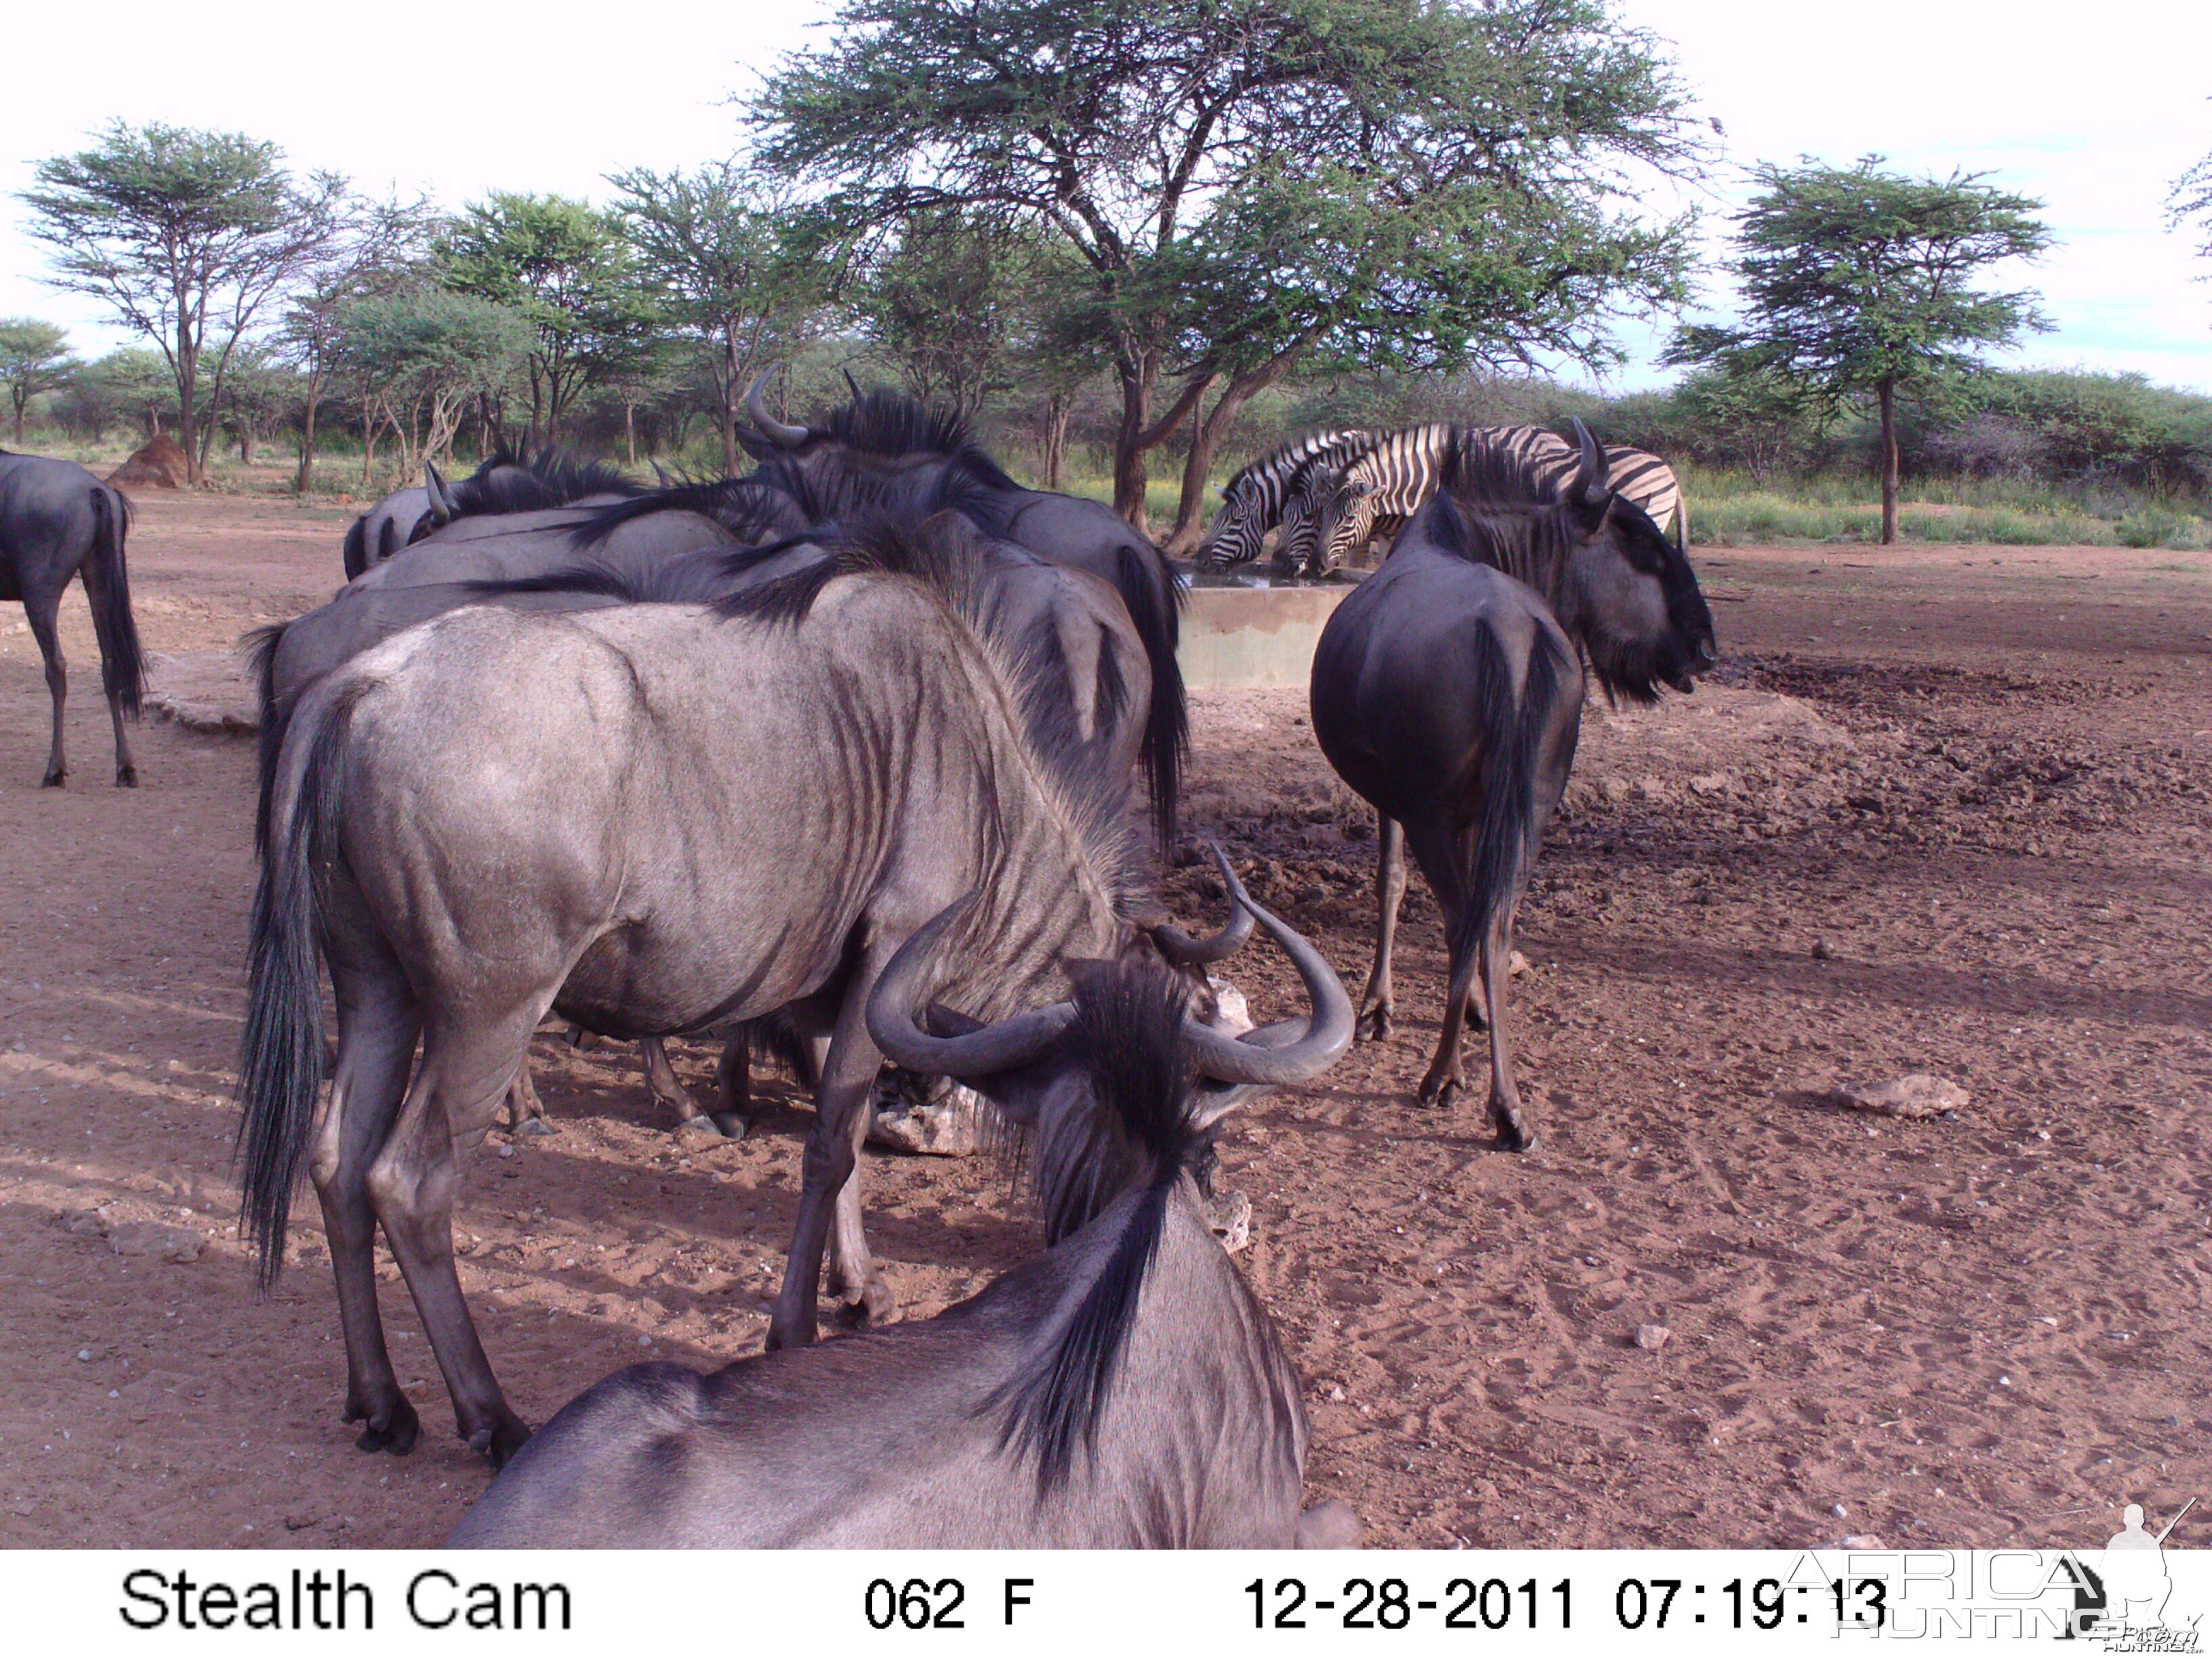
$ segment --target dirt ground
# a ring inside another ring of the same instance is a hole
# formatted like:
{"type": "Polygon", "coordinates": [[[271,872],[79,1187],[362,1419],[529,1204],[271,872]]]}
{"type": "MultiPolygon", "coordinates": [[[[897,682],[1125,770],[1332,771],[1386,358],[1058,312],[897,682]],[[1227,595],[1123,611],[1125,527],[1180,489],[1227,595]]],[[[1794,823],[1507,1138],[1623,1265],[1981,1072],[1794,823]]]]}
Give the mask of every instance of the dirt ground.
{"type": "MultiPolygon", "coordinates": [[[[2212,1486],[2212,1152],[2203,1113],[2212,1074],[2212,556],[2107,549],[1701,551],[1727,660],[1697,696],[1622,718],[1590,711],[1575,783],[1524,908],[1510,1020],[1540,1146],[1519,1158],[1493,1150],[1476,1097],[1442,1113],[1413,1103],[1442,994],[1437,914],[1416,878],[1401,939],[1398,1034],[1357,1050],[1319,1086],[1261,1102],[1224,1147],[1224,1179],[1255,1206],[1245,1270],[1293,1345],[1316,1431],[1309,1491],[1349,1500],[1383,1545],[1805,1546],[1850,1535],[1978,1546],[2101,1543],[2127,1500],[2160,1518],[2212,1486]],[[1972,1091],[1954,1117],[1907,1122],[1835,1108],[1837,1085],[1933,1072],[1972,1091]]],[[[16,609],[0,621],[0,1546],[434,1545],[487,1480],[459,1443],[397,1269],[385,1266],[397,1361],[431,1432],[407,1460],[358,1455],[339,1419],[343,1356],[311,1202],[276,1291],[260,1297],[234,1234],[231,1088],[250,878],[251,742],[149,720],[137,736],[142,789],[115,791],[88,617],[71,597],[70,787],[40,790],[46,697],[16,609]],[[204,1234],[194,1261],[118,1252],[144,1221],[204,1234]]],[[[538,1075],[559,1133],[476,1153],[459,1224],[464,1279],[509,1397],[534,1421],[607,1370],[647,1354],[708,1366],[759,1347],[795,1200],[805,1110],[781,1103],[744,1143],[678,1144],[624,1048],[574,1054],[542,1036],[538,1075]]],[[[1358,988],[1370,952],[1373,830],[1313,748],[1298,694],[1199,696],[1192,829],[1215,836],[1358,988]]],[[[337,585],[343,511],[149,495],[131,550],[141,627],[155,652],[203,651],[319,601],[337,585]]],[[[868,1163],[871,1230],[909,1317],[942,1307],[1035,1247],[1018,1194],[987,1161],[889,1158],[868,1163]]],[[[1187,919],[1218,916],[1210,877],[1191,864],[1166,889],[1187,919]]],[[[1290,1000],[1279,963],[1235,964],[1261,1018],[1290,1000]]],[[[679,1069],[703,1087],[712,1054],[677,1044],[679,1069]]],[[[2201,1508],[2172,1541],[2212,1540],[2201,1508]]]]}

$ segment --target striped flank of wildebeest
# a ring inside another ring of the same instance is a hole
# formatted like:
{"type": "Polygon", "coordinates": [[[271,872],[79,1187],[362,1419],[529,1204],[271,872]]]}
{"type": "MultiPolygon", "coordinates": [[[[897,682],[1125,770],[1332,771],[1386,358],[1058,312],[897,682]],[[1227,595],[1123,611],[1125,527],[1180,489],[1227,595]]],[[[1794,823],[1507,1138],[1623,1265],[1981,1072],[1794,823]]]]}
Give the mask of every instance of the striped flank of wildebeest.
{"type": "Polygon", "coordinates": [[[1249,463],[1223,487],[1224,504],[1201,544],[1197,556],[1199,563],[1219,568],[1249,563],[1260,555],[1266,533],[1278,524],[1292,480],[1310,464],[1324,461],[1338,468],[1380,434],[1364,430],[1333,429],[1309,434],[1285,442],[1249,463]]]}

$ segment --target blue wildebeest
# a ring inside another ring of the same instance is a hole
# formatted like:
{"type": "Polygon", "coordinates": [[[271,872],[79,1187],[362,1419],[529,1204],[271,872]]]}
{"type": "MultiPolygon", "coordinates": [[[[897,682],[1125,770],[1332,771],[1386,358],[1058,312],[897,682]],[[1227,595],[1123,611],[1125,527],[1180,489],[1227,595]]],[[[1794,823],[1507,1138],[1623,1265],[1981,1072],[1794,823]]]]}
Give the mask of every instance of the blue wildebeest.
{"type": "Polygon", "coordinates": [[[814,427],[778,422],[768,413],[761,395],[769,376],[763,374],[748,392],[748,410],[763,436],[740,433],[740,441],[763,465],[753,478],[807,490],[820,518],[836,518],[865,508],[905,510],[925,492],[966,514],[985,532],[1113,585],[1145,644],[1151,683],[1141,757],[1151,789],[1156,832],[1164,848],[1172,842],[1181,771],[1188,741],[1187,702],[1176,653],[1182,595],[1171,568],[1152,544],[1103,502],[1019,487],[975,441],[963,420],[892,392],[854,390],[854,400],[814,427]]]}
{"type": "Polygon", "coordinates": [[[513,515],[584,503],[605,504],[638,493],[642,487],[612,466],[551,447],[518,454],[500,447],[486,457],[470,477],[449,483],[433,465],[426,463],[424,485],[394,490],[349,527],[343,546],[344,573],[349,581],[456,520],[483,515],[513,515]]]}
{"type": "Polygon", "coordinates": [[[1312,667],[1310,708],[1316,737],[1334,769],[1380,814],[1377,945],[1361,1014],[1376,1036],[1388,1034],[1392,1012],[1391,955],[1407,845],[1443,911],[1450,972],[1438,1046],[1418,1092],[1424,1103],[1444,1104],[1463,1083],[1459,1037],[1480,978],[1491,1052],[1489,1113],[1508,1146],[1525,1149],[1532,1138],[1521,1114],[1504,1026],[1504,997],[1515,908],[1572,765],[1584,688],[1583,658],[1611,696],[1650,702],[1662,683],[1685,691],[1711,659],[1713,622],[1688,562],[1640,507],[1607,489],[1596,443],[1577,421],[1583,464],[1561,491],[1532,473],[1518,456],[1471,430],[1447,447],[1441,489],[1401,532],[1386,563],[1348,595],[1325,627],[1312,667]]]}
{"type": "MultiPolygon", "coordinates": [[[[1297,1375],[1268,1316],[1211,1232],[1189,1171],[1220,1115],[1263,1087],[1246,1080],[1256,1049],[1281,1083],[1316,1077],[1349,1044],[1352,1007],[1333,972],[1311,945],[1265,911],[1250,910],[1298,964],[1312,1016],[1231,1041],[1190,1017],[1182,981],[1154,963],[1099,961],[1074,968],[1073,1000],[989,1028],[927,1009],[935,943],[957,919],[957,906],[908,939],[875,984],[867,1028],[884,1051],[971,1083],[1026,1130],[1049,1249],[935,1318],[827,1346],[765,1354],[703,1376],[676,1364],[638,1365],[608,1377],[563,1408],[503,1471],[453,1535],[454,1546],[490,1547],[1276,1547],[1357,1541],[1358,1523],[1340,1504],[1301,1512],[1307,1429],[1297,1375]]],[[[1250,902],[1222,864],[1237,905],[1250,902]]]]}
{"type": "MultiPolygon", "coordinates": [[[[988,1021],[1061,993],[1064,961],[1175,948],[1168,930],[1138,926],[1127,775],[1042,754],[1021,716],[1024,670],[981,633],[983,559],[967,520],[944,514],[837,547],[832,558],[709,607],[647,604],[562,614],[472,605],[413,627],[332,670],[303,696],[283,736],[255,918],[240,1085],[246,1219],[267,1275],[280,1266],[295,1176],[311,1164],[333,1255],[349,1355],[348,1419],[366,1419],[363,1449],[407,1449],[419,1430],[386,1353],[375,1300],[372,1235],[381,1225],[424,1318],[465,1438],[504,1462],[528,1433],[501,1395],[461,1294],[450,1249],[457,1147],[480,1137],[547,1012],[617,1034],[675,1033],[816,1006],[830,1030],[790,1257],[769,1335],[779,1347],[811,1340],[824,1244],[855,1160],[880,1056],[863,1018],[875,979],[905,938],[971,889],[981,895],[952,936],[945,1002],[988,1021]],[[329,1106],[316,1115],[324,1054],[318,961],[329,966],[339,1018],[329,1106]]],[[[869,1316],[892,1301],[870,1261],[855,1203],[837,1214],[833,1285],[869,1316]]]]}
{"type": "Polygon", "coordinates": [[[63,786],[67,774],[64,729],[68,674],[57,628],[60,599],[73,575],[82,580],[101,656],[103,684],[113,728],[117,786],[135,787],[138,780],[125,730],[125,718],[137,716],[143,687],[143,654],[131,606],[125,552],[131,508],[121,493],[74,462],[0,451],[0,600],[20,599],[43,659],[52,715],[50,752],[43,784],[63,786]]]}
{"type": "Polygon", "coordinates": [[[1201,542],[1194,562],[1204,568],[1230,568],[1250,562],[1261,554],[1267,532],[1279,526],[1295,478],[1316,459],[1339,467],[1380,435],[1363,430],[1329,430],[1309,434],[1285,442],[1250,462],[1222,487],[1224,502],[1201,542]]]}

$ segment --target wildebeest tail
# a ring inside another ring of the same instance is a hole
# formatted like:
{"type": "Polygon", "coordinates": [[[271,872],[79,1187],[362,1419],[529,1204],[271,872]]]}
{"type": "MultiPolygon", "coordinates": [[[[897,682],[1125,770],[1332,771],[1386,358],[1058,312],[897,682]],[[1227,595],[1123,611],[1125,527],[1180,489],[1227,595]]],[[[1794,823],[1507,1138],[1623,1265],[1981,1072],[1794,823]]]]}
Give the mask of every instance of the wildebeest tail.
{"type": "Polygon", "coordinates": [[[96,636],[102,653],[104,685],[108,696],[117,698],[125,713],[134,717],[140,714],[144,674],[143,653],[131,609],[125,551],[130,512],[125,498],[111,487],[95,486],[90,492],[95,538],[86,567],[94,578],[88,585],[96,636]]]}
{"type": "Polygon", "coordinates": [[[279,785],[252,914],[247,1013],[242,1039],[237,1098],[242,1113],[237,1143],[243,1177],[241,1218],[246,1237],[258,1247],[259,1281],[267,1286],[283,1266],[290,1201],[310,1140],[323,1074],[324,1047],[316,872],[333,850],[343,756],[358,685],[348,685],[295,713],[295,741],[284,745],[279,785]]]}
{"type": "Polygon", "coordinates": [[[277,707],[274,687],[275,659],[289,623],[276,623],[249,631],[239,644],[258,690],[258,778],[254,842],[257,856],[267,857],[276,769],[286,725],[277,707]]]}
{"type": "Polygon", "coordinates": [[[1477,696],[1482,708],[1510,712],[1494,726],[1480,763],[1479,809],[1466,833],[1472,845],[1467,901],[1451,950],[1454,964],[1466,961],[1488,932],[1501,907],[1510,905],[1536,850],[1535,779],[1542,739],[1563,681],[1572,665],[1553,635],[1540,628],[1534,633],[1520,696],[1516,699],[1506,649],[1492,629],[1485,624],[1475,632],[1477,696]]]}
{"type": "Polygon", "coordinates": [[[1151,707],[1139,753],[1150,790],[1156,834],[1164,854],[1171,848],[1177,822],[1181,775],[1190,738],[1186,691],[1177,658],[1181,592],[1158,560],[1147,561],[1134,549],[1125,545],[1117,550],[1117,584],[1145,649],[1151,667],[1151,707]]]}
{"type": "Polygon", "coordinates": [[[1139,1308],[1146,1276],[1159,1250],[1172,1190],[1204,1141],[1188,1121],[1191,1079],[1180,1036],[1188,999],[1179,982],[1157,966],[1119,964],[1084,972],[1076,981],[1077,1018],[1068,1038],[1091,1069],[1097,1108],[1085,1122],[1046,1122],[1036,1151],[1036,1185],[1050,1242],[1057,1243],[1094,1219],[1133,1188],[1136,1197],[1102,1267],[1074,1308],[1027,1367],[986,1401],[985,1409],[1003,1408],[1001,1443],[1036,1450],[1041,1495],[1066,1482],[1077,1451],[1091,1444],[1139,1308]]]}

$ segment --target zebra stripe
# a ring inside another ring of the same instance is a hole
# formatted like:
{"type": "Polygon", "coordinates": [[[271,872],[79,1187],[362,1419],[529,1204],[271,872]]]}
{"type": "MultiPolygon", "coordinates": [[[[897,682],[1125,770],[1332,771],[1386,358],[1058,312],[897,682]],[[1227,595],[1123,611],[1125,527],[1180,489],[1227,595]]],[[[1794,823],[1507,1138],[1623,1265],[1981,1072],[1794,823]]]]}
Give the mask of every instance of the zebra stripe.
{"type": "Polygon", "coordinates": [[[1266,532],[1278,524],[1291,483],[1304,466],[1317,459],[1333,457],[1340,465],[1375,438],[1375,434],[1355,430],[1329,430],[1308,434],[1285,443],[1249,464],[1223,487],[1224,504],[1200,545],[1196,559],[1203,565],[1226,566],[1247,563],[1259,556],[1266,532]]]}
{"type": "MultiPolygon", "coordinates": [[[[1393,532],[1433,494],[1455,428],[1431,425],[1390,434],[1340,471],[1314,464],[1298,476],[1285,508],[1280,558],[1290,556],[1310,577],[1325,574],[1374,536],[1393,532]]],[[[1516,427],[1459,428],[1549,499],[1565,487],[1579,466],[1579,452],[1573,444],[1544,428],[1516,427]]],[[[1605,447],[1608,488],[1641,507],[1665,533],[1670,527],[1678,548],[1686,555],[1686,512],[1679,481],[1667,463],[1646,452],[1624,446],[1605,447]]]]}

